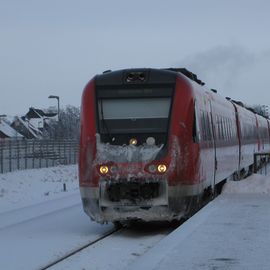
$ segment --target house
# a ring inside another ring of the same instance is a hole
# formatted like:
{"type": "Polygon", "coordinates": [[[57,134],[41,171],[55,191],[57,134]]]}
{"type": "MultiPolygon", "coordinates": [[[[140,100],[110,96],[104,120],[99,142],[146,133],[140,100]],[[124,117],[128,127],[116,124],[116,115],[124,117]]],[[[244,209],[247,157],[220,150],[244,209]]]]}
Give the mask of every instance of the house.
{"type": "Polygon", "coordinates": [[[49,124],[49,120],[56,120],[57,118],[57,113],[55,112],[45,112],[44,110],[33,108],[35,107],[30,107],[28,112],[26,113],[25,118],[32,126],[41,131],[43,131],[44,127],[49,124]]]}
{"type": "Polygon", "coordinates": [[[1,125],[0,134],[0,138],[8,138],[13,137],[20,138],[18,137],[29,139],[39,139],[43,138],[50,128],[50,120],[56,120],[58,116],[56,112],[52,112],[50,111],[46,112],[40,109],[35,109],[37,108],[30,107],[28,112],[23,117],[15,116],[10,126],[8,123],[6,123],[1,125]]]}
{"type": "Polygon", "coordinates": [[[25,138],[30,139],[38,138],[42,138],[42,131],[37,128],[30,123],[24,116],[22,117],[15,116],[14,120],[11,125],[12,129],[13,128],[25,137],[25,138]]]}
{"type": "Polygon", "coordinates": [[[11,138],[17,138],[15,139],[23,138],[24,136],[18,132],[13,128],[4,120],[0,118],[0,139],[11,138]]]}

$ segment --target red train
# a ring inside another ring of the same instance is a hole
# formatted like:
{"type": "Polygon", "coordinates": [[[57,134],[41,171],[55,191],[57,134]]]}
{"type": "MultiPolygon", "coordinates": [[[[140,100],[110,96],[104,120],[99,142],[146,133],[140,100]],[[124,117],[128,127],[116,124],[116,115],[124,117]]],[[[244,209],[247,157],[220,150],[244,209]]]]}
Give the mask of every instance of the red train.
{"type": "Polygon", "coordinates": [[[141,220],[146,221],[163,220],[170,221],[189,216],[205,198],[213,196],[216,188],[227,179],[238,179],[253,171],[254,153],[270,152],[270,136],[269,120],[244,107],[241,103],[225,99],[213,91],[206,89],[196,75],[185,69],[126,69],[113,72],[109,71],[95,77],[87,84],[82,95],[80,151],[79,169],[80,189],[84,210],[96,222],[124,222],[130,220],[141,220]]]}

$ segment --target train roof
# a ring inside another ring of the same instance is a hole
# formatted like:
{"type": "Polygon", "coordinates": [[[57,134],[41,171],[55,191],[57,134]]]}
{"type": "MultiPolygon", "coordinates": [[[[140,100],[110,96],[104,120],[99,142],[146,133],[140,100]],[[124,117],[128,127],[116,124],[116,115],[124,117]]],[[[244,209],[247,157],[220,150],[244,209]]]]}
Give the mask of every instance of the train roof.
{"type": "Polygon", "coordinates": [[[199,79],[198,79],[197,75],[193,73],[185,68],[167,68],[163,70],[175,71],[173,72],[178,72],[184,75],[190,79],[196,82],[201,85],[205,85],[205,83],[199,79]]]}
{"type": "Polygon", "coordinates": [[[102,85],[106,85],[108,83],[114,84],[115,83],[120,83],[120,81],[122,81],[124,75],[125,79],[128,75],[128,74],[132,74],[132,73],[137,75],[141,73],[145,73],[145,78],[149,78],[150,79],[150,83],[155,83],[157,82],[162,83],[166,81],[167,82],[174,82],[175,80],[175,76],[178,72],[195,82],[202,86],[206,84],[198,78],[197,75],[185,68],[164,68],[160,69],[142,68],[133,68],[131,69],[125,69],[113,71],[112,70],[108,70],[104,71],[101,75],[97,75],[96,78],[97,85],[102,84],[102,85]],[[151,79],[148,74],[150,71],[151,73],[151,79]],[[172,76],[168,75],[171,73],[172,76]]]}

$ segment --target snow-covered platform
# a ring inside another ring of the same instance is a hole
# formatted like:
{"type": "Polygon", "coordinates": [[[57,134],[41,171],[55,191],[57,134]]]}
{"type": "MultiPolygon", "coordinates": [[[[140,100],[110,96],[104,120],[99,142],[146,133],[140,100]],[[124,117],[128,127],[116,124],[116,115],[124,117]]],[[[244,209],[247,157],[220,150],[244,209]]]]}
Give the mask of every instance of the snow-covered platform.
{"type": "Polygon", "coordinates": [[[270,261],[269,253],[270,247],[270,177],[258,175],[254,175],[245,180],[237,182],[230,182],[226,184],[221,195],[209,204],[180,227],[162,240],[153,248],[139,259],[135,264],[130,265],[130,269],[162,269],[166,270],[171,269],[190,269],[194,270],[213,269],[235,269],[240,270],[269,269],[270,261]]]}

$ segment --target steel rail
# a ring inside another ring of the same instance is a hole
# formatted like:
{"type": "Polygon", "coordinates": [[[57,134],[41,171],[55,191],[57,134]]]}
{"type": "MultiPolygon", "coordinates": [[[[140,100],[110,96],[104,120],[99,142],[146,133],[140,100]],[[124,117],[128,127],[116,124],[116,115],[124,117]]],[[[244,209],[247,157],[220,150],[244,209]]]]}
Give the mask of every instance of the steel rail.
{"type": "Polygon", "coordinates": [[[108,232],[94,240],[93,240],[86,244],[69,252],[68,252],[60,258],[53,261],[42,267],[38,269],[40,270],[45,270],[49,269],[53,266],[59,263],[76,254],[89,247],[106,238],[120,230],[124,229],[122,228],[114,228],[108,232]]]}

